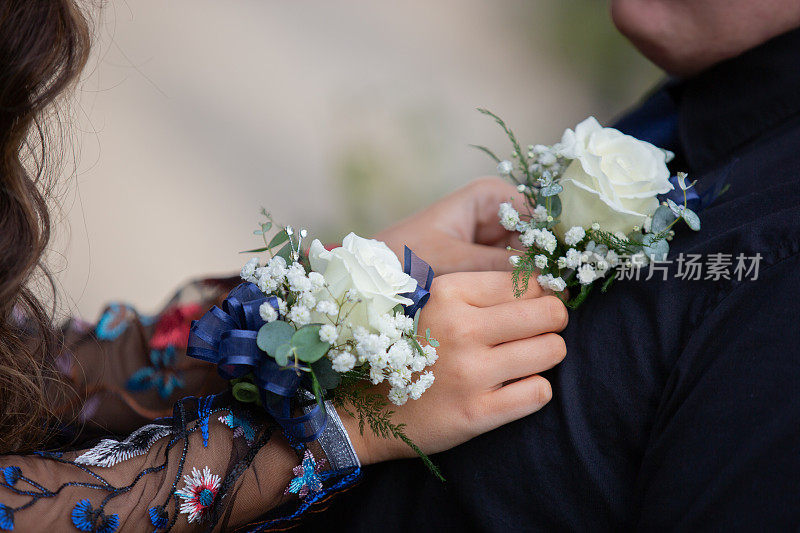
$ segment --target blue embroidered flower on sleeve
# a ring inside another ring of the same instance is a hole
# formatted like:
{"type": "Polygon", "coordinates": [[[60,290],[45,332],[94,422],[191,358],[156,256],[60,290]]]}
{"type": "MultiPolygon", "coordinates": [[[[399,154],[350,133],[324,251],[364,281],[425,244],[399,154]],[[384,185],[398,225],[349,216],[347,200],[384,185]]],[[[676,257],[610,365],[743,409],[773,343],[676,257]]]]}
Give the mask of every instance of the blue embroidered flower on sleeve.
{"type": "Polygon", "coordinates": [[[8,486],[13,487],[19,479],[21,475],[21,471],[19,467],[14,466],[10,466],[2,469],[3,474],[5,482],[8,486]]]}
{"type": "Polygon", "coordinates": [[[256,435],[256,431],[251,421],[247,418],[243,416],[238,416],[229,411],[228,414],[219,417],[219,421],[221,422],[233,430],[233,437],[244,437],[248,445],[252,444],[256,435]]]}
{"type": "Polygon", "coordinates": [[[73,525],[80,531],[96,533],[114,533],[117,529],[119,525],[119,517],[117,514],[105,515],[101,509],[94,510],[88,498],[78,501],[72,511],[71,516],[73,525]]]}
{"type": "Polygon", "coordinates": [[[126,329],[130,320],[136,316],[136,312],[129,306],[117,303],[111,303],[108,307],[97,324],[95,331],[98,339],[103,340],[113,340],[120,336],[126,329]]]}
{"type": "Polygon", "coordinates": [[[14,528],[14,519],[13,510],[3,504],[0,504],[0,530],[7,531],[12,531],[14,528]]]}
{"type": "Polygon", "coordinates": [[[163,506],[158,506],[156,507],[152,507],[148,509],[148,514],[152,525],[157,529],[166,529],[169,523],[169,518],[167,513],[163,506]]]}
{"type": "Polygon", "coordinates": [[[167,398],[177,389],[182,389],[185,385],[182,375],[174,366],[175,358],[175,346],[169,346],[162,350],[152,350],[150,354],[151,366],[142,367],[129,378],[126,384],[127,389],[133,391],[140,391],[156,389],[162,398],[167,398]]]}
{"type": "Polygon", "coordinates": [[[302,500],[306,495],[319,492],[323,489],[322,481],[319,475],[324,464],[325,460],[321,459],[317,462],[310,450],[306,450],[301,465],[294,467],[293,472],[296,477],[291,480],[284,494],[292,493],[297,494],[302,500]]]}

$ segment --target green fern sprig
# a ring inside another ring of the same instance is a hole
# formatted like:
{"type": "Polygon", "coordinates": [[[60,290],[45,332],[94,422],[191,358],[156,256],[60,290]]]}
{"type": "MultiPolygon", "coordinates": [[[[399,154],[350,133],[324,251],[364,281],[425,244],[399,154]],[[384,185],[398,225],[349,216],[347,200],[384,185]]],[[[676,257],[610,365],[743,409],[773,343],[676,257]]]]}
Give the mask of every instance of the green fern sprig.
{"type": "Polygon", "coordinates": [[[405,433],[406,424],[395,424],[390,420],[395,411],[387,409],[388,403],[384,395],[379,393],[367,392],[363,388],[343,387],[338,391],[333,403],[340,408],[359,421],[359,433],[363,434],[366,425],[378,436],[385,439],[393,438],[401,440],[417,454],[426,466],[441,482],[446,481],[440,470],[420,448],[405,433]]]}
{"type": "MultiPolygon", "coordinates": [[[[481,113],[494,119],[497,124],[503,129],[510,141],[520,162],[520,167],[525,176],[528,183],[530,183],[531,179],[528,162],[524,152],[515,135],[513,132],[500,117],[487,109],[483,108],[476,109],[481,113]]],[[[481,147],[476,147],[483,151],[489,153],[489,152],[481,147]]]]}

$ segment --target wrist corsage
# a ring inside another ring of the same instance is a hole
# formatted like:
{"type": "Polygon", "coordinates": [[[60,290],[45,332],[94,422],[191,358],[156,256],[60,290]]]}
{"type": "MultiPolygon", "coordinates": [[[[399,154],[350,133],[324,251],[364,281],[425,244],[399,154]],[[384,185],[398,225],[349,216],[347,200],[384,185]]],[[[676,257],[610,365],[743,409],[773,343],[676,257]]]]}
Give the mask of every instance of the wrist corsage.
{"type": "Polygon", "coordinates": [[[187,355],[217,364],[219,374],[230,382],[233,396],[240,402],[260,404],[278,421],[289,441],[299,449],[323,436],[328,425],[339,419],[329,412],[331,404],[358,418],[362,433],[366,427],[382,438],[398,438],[412,447],[438,476],[438,470],[404,433],[404,424],[393,424],[391,404],[400,405],[418,399],[435,381],[430,368],[436,360],[438,343],[427,330],[423,335],[418,332],[419,311],[427,301],[434,271],[406,248],[404,269],[392,251],[382,242],[348,234],[339,248],[327,249],[316,239],[306,249],[304,245],[309,239],[306,229],[281,228],[270,238],[274,225],[269,213],[262,211],[266,219],[255,233],[263,238],[264,246],[244,253],[267,254],[265,261],[253,256],[240,271],[243,282],[229,294],[222,307],[214,307],[192,325],[187,355]],[[386,381],[386,389],[375,388],[386,381]]]}

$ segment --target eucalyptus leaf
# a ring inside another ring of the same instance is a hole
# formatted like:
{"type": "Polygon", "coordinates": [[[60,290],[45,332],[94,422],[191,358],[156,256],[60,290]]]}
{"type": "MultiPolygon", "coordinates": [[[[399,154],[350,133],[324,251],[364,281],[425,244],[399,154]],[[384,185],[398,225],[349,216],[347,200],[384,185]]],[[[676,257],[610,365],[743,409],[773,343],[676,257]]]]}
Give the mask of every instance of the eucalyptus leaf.
{"type": "Polygon", "coordinates": [[[642,245],[644,240],[645,235],[644,235],[639,231],[633,231],[626,235],[629,242],[635,245],[642,245]]]}
{"type": "Polygon", "coordinates": [[[329,358],[323,357],[311,365],[311,367],[320,384],[323,389],[330,390],[336,388],[341,382],[341,374],[333,370],[331,362],[329,358]]]}
{"type": "Polygon", "coordinates": [[[649,234],[644,236],[643,245],[643,252],[654,261],[664,261],[669,251],[669,244],[665,238],[657,239],[655,235],[649,234]]]}
{"type": "Polygon", "coordinates": [[[548,198],[550,203],[550,214],[554,219],[558,219],[562,211],[562,204],[559,196],[554,196],[547,198],[540,194],[536,198],[536,205],[539,205],[547,207],[548,198]]]}
{"type": "Polygon", "coordinates": [[[276,352],[274,357],[278,365],[283,366],[288,366],[290,362],[289,360],[293,352],[293,348],[289,341],[280,345],[276,348],[276,352]]]}
{"type": "Polygon", "coordinates": [[[427,328],[425,333],[426,339],[426,340],[432,347],[437,348],[438,348],[440,344],[437,340],[432,338],[430,328],[427,328]]]}
{"type": "Polygon", "coordinates": [[[653,215],[651,226],[651,233],[660,233],[666,229],[676,218],[670,208],[661,204],[653,215]]]}
{"type": "Polygon", "coordinates": [[[294,328],[291,324],[281,321],[274,321],[263,325],[258,331],[257,340],[258,347],[272,357],[276,357],[277,353],[277,348],[282,345],[289,342],[295,332],[294,328]]]}
{"type": "Polygon", "coordinates": [[[291,257],[292,247],[291,243],[287,242],[274,256],[282,257],[289,265],[292,261],[291,257]]]}
{"type": "Polygon", "coordinates": [[[701,227],[700,219],[696,213],[689,208],[684,209],[682,217],[687,224],[691,229],[695,231],[699,231],[701,227]]]}
{"type": "Polygon", "coordinates": [[[554,183],[545,187],[540,190],[540,194],[545,197],[550,197],[555,196],[559,194],[563,191],[563,186],[557,183],[554,183]]]}
{"type": "Polygon", "coordinates": [[[321,340],[319,334],[321,324],[311,324],[302,327],[295,332],[291,339],[291,344],[294,349],[296,355],[299,360],[308,363],[313,363],[317,361],[327,353],[331,346],[330,344],[321,340]]]}
{"type": "Polygon", "coordinates": [[[263,252],[268,250],[268,248],[264,247],[260,247],[262,248],[258,248],[244,251],[238,252],[241,253],[258,253],[263,252]]]}
{"type": "Polygon", "coordinates": [[[289,236],[285,229],[279,232],[272,238],[267,246],[269,248],[273,248],[280,245],[289,240],[289,236]]]}
{"type": "Polygon", "coordinates": [[[418,330],[421,311],[421,309],[418,309],[415,314],[414,318],[413,327],[413,335],[416,335],[418,330]]]}
{"type": "Polygon", "coordinates": [[[682,211],[681,207],[683,206],[678,206],[673,200],[669,199],[667,199],[667,203],[669,208],[676,217],[680,217],[682,211]]]}

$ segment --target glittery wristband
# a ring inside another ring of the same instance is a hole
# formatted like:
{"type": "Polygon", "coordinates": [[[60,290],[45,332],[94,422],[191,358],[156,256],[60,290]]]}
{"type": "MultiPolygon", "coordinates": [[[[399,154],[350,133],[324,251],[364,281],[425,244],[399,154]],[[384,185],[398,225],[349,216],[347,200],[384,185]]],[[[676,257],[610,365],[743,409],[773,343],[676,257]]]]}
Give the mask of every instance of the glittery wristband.
{"type": "MultiPolygon", "coordinates": [[[[318,440],[320,446],[326,455],[331,469],[334,470],[342,470],[352,468],[359,468],[361,465],[348,434],[343,425],[340,418],[331,401],[325,401],[325,408],[328,420],[326,428],[318,440]]],[[[313,406],[304,408],[304,412],[309,412],[313,406]]]]}

